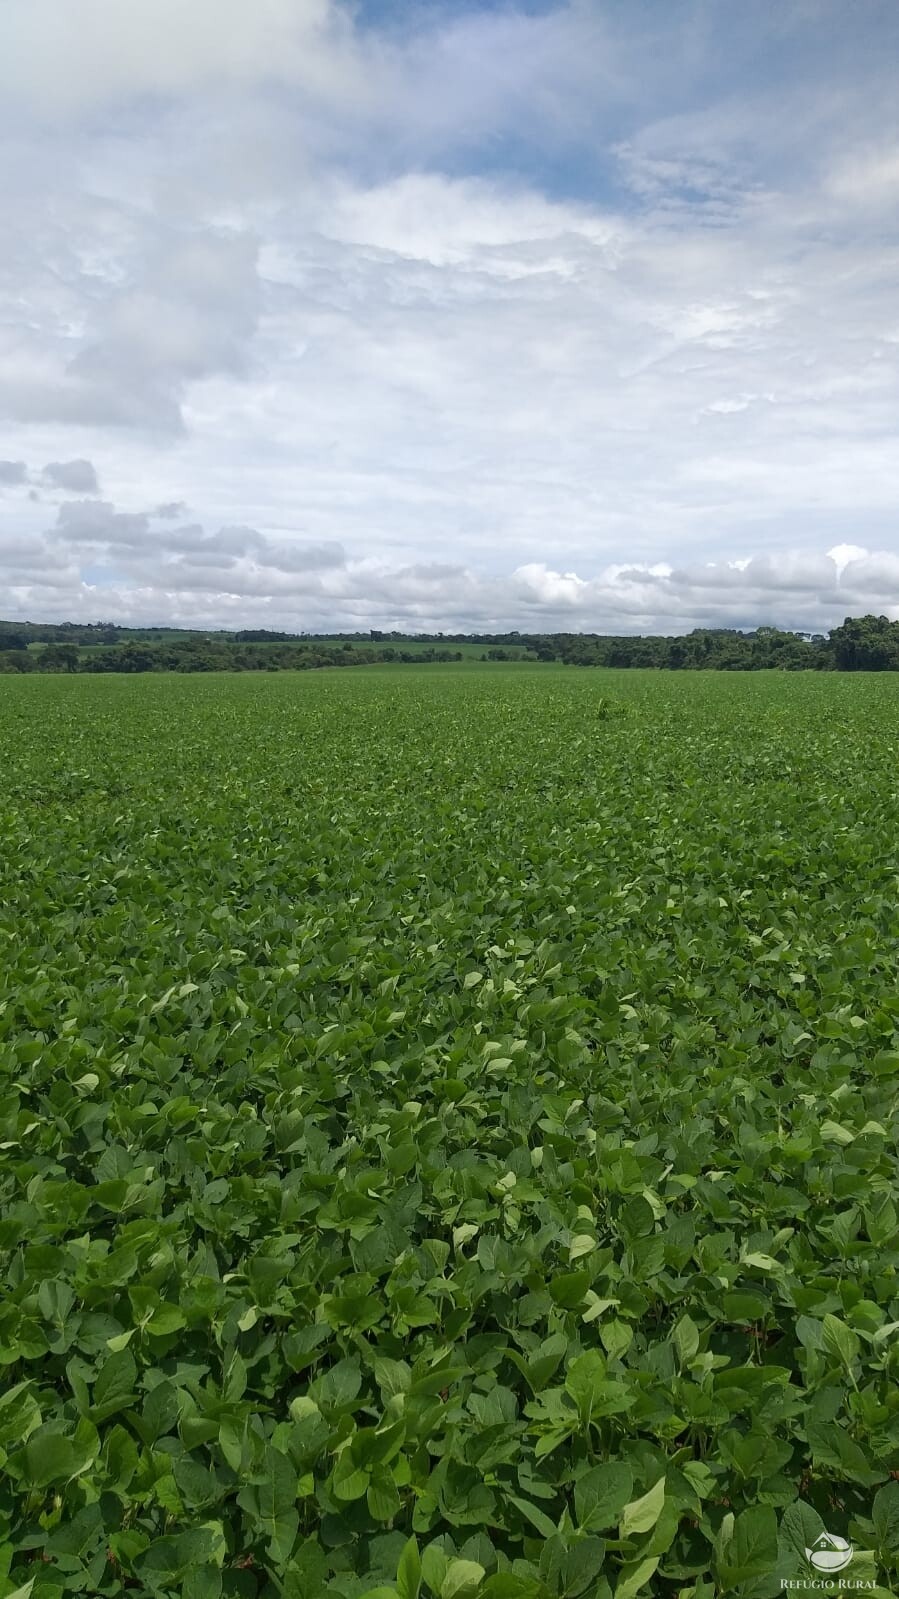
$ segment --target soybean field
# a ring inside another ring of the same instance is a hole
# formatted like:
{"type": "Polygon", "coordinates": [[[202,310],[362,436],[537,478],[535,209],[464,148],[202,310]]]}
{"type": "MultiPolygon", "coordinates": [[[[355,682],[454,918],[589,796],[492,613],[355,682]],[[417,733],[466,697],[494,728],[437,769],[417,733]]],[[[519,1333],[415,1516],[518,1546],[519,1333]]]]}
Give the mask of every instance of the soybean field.
{"type": "Polygon", "coordinates": [[[899,1587],[899,681],[885,674],[628,672],[471,663],[292,674],[8,677],[0,690],[0,1599],[130,1596],[172,1599],[776,1599],[789,1583],[819,1581],[808,1550],[830,1547],[831,1569],[883,1599],[899,1587]]]}

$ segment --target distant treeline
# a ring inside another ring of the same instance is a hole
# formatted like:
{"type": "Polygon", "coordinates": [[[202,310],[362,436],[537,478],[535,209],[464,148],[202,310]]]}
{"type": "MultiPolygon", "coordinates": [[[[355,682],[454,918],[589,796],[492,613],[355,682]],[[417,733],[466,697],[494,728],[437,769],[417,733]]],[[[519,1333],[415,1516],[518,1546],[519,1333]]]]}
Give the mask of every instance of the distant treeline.
{"type": "Polygon", "coordinates": [[[377,631],[340,635],[294,635],[262,629],[209,633],[160,628],[124,628],[111,623],[77,624],[0,623],[0,672],[120,672],[277,671],[395,663],[452,662],[464,659],[460,645],[480,647],[480,660],[526,659],[570,665],[673,670],[899,670],[899,623],[882,616],[851,617],[828,634],[811,635],[765,627],[749,632],[724,629],[697,629],[683,636],[609,636],[593,634],[540,634],[504,633],[407,636],[377,631]]]}
{"type": "Polygon", "coordinates": [[[48,643],[38,650],[6,645],[0,632],[0,672],[36,673],[47,672],[109,673],[256,671],[304,670],[332,666],[355,666],[394,662],[449,662],[463,659],[461,650],[428,647],[416,650],[392,648],[356,648],[350,644],[334,646],[309,643],[261,647],[217,640],[175,638],[168,642],[122,642],[99,649],[84,649],[74,642],[48,643]]]}

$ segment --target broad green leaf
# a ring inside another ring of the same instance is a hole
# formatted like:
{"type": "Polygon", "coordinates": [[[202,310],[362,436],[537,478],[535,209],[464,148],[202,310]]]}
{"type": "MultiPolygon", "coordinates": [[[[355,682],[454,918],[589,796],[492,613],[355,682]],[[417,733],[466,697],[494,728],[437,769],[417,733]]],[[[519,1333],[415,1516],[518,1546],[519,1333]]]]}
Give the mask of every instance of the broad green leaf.
{"type": "Polygon", "coordinates": [[[448,1564],[439,1591],[441,1599],[474,1599],[485,1576],[485,1568],[476,1562],[462,1559],[451,1559],[448,1564]]]}
{"type": "Polygon", "coordinates": [[[643,1590],[654,1574],[659,1564],[659,1557],[653,1556],[623,1565],[614,1590],[615,1599],[632,1599],[643,1590]]]}
{"type": "Polygon", "coordinates": [[[67,1483],[86,1471],[99,1451],[99,1441],[95,1430],[89,1423],[81,1421],[71,1435],[59,1431],[56,1424],[48,1424],[39,1428],[30,1435],[24,1447],[25,1479],[35,1488],[46,1488],[53,1484],[67,1483]]]}
{"type": "Polygon", "coordinates": [[[362,1498],[367,1492],[371,1479],[370,1471],[355,1466],[349,1451],[345,1451],[336,1462],[333,1475],[333,1491],[336,1498],[349,1502],[362,1498]]]}
{"type": "Polygon", "coordinates": [[[661,1513],[665,1501],[666,1479],[664,1475],[642,1496],[626,1504],[623,1509],[619,1525],[619,1533],[622,1538],[649,1531],[654,1527],[661,1513]]]}
{"type": "Polygon", "coordinates": [[[406,1543],[397,1568],[397,1588],[400,1599],[419,1599],[422,1571],[421,1561],[416,1540],[413,1536],[406,1543]]]}
{"type": "Polygon", "coordinates": [[[94,1413],[105,1418],[132,1404],[135,1398],[135,1387],[137,1372],[136,1362],[127,1348],[119,1352],[112,1352],[102,1366],[94,1386],[93,1397],[94,1413]]]}
{"type": "Polygon", "coordinates": [[[672,1339],[679,1358],[682,1364],[687,1364],[698,1353],[700,1340],[698,1329],[690,1316],[686,1314],[680,1318],[673,1330],[672,1339]]]}
{"type": "Polygon", "coordinates": [[[879,1548],[893,1554],[899,1551],[899,1481],[892,1481],[877,1491],[872,1508],[872,1517],[879,1548]]]}
{"type": "Polygon", "coordinates": [[[628,1503],[633,1486],[632,1470],[625,1464],[615,1461],[592,1468],[575,1481],[574,1496],[575,1512],[579,1526],[589,1531],[598,1531],[616,1524],[622,1511],[628,1503]]]}
{"type": "Polygon", "coordinates": [[[766,1504],[746,1509],[734,1519],[731,1537],[726,1541],[718,1561],[718,1574],[726,1592],[759,1577],[770,1576],[774,1571],[778,1557],[778,1530],[774,1509],[766,1504]]]}
{"type": "Polygon", "coordinates": [[[593,1349],[577,1357],[571,1364],[566,1372],[564,1384],[566,1392],[571,1395],[583,1415],[589,1416],[594,1397],[606,1378],[607,1364],[604,1355],[597,1349],[593,1349]]]}
{"type": "Polygon", "coordinates": [[[569,1245],[568,1258],[572,1262],[589,1254],[597,1248],[595,1237],[589,1234],[579,1234],[573,1236],[569,1245]]]}
{"type": "Polygon", "coordinates": [[[509,1500],[544,1537],[553,1537],[557,1529],[553,1522],[539,1507],[520,1497],[510,1493],[509,1500]]]}
{"type": "Polygon", "coordinates": [[[296,1536],[299,1518],[295,1509],[297,1494],[297,1474],[290,1461],[276,1449],[266,1446],[262,1465],[263,1479],[257,1490],[261,1524],[275,1558],[283,1561],[288,1558],[296,1536]]]}
{"type": "Polygon", "coordinates": [[[859,1352],[860,1344],[856,1333],[834,1315],[826,1314],[823,1319],[822,1337],[823,1347],[838,1358],[846,1367],[850,1367],[859,1352]]]}
{"type": "MultiPolygon", "coordinates": [[[[391,1522],[401,1509],[400,1497],[392,1480],[386,1475],[382,1481],[377,1473],[368,1480],[366,1499],[369,1512],[377,1522],[386,1523],[391,1522]]],[[[343,1490],[343,1484],[338,1497],[344,1498],[349,1497],[343,1490]]],[[[335,1493],[337,1488],[335,1483],[335,1493]]]]}

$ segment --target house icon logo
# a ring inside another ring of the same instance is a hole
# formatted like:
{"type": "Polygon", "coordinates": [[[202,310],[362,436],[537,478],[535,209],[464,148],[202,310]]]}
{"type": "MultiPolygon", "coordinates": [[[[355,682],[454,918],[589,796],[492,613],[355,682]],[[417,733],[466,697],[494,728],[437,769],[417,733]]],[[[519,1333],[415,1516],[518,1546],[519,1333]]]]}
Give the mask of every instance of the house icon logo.
{"type": "Polygon", "coordinates": [[[829,1575],[841,1572],[846,1569],[852,1560],[854,1551],[852,1543],[840,1536],[823,1530],[811,1547],[804,1550],[809,1563],[816,1572],[829,1575]]]}

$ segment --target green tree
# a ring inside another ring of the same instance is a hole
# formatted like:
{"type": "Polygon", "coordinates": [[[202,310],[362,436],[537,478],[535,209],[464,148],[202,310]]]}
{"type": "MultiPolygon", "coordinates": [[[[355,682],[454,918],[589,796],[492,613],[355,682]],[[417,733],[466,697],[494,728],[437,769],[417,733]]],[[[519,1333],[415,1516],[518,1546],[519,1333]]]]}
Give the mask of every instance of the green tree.
{"type": "Polygon", "coordinates": [[[75,644],[60,643],[48,645],[41,655],[41,668],[47,671],[72,673],[77,671],[79,662],[79,650],[75,644]]]}
{"type": "Polygon", "coordinates": [[[899,623],[890,621],[886,616],[869,615],[859,618],[846,618],[841,626],[832,631],[830,641],[836,667],[841,670],[863,670],[872,671],[899,670],[899,623]]]}

